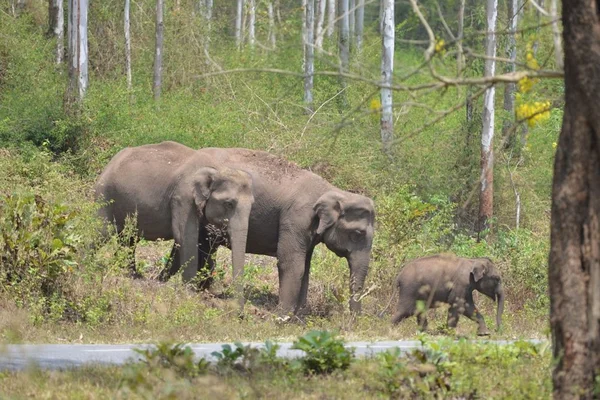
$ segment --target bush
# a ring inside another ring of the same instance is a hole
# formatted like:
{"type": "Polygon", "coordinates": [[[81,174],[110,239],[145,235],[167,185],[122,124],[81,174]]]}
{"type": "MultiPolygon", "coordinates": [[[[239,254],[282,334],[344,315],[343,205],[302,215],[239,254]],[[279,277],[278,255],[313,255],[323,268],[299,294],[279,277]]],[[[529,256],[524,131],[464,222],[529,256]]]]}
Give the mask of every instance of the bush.
{"type": "Polygon", "coordinates": [[[311,331],[294,342],[292,348],[304,351],[306,355],[300,359],[303,368],[306,373],[325,374],[330,373],[336,370],[346,370],[354,357],[354,349],[347,349],[344,345],[344,341],[335,337],[335,335],[327,331],[311,331]]]}

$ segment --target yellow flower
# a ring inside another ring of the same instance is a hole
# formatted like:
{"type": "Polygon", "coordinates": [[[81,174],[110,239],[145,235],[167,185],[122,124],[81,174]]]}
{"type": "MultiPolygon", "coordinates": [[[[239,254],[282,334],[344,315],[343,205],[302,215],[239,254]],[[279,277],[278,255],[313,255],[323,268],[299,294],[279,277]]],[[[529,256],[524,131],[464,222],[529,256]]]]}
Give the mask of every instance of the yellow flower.
{"type": "Polygon", "coordinates": [[[445,41],[442,39],[440,39],[436,42],[435,47],[435,52],[438,53],[444,53],[445,51],[445,41]]]}
{"type": "Polygon", "coordinates": [[[539,70],[541,68],[540,67],[537,61],[534,57],[532,52],[528,52],[526,56],[526,64],[528,68],[535,70],[539,70]]]}
{"type": "Polygon", "coordinates": [[[557,147],[557,142],[553,142],[552,145],[553,149],[556,149],[557,147]]]}
{"type": "Polygon", "coordinates": [[[369,108],[372,112],[380,112],[381,108],[381,103],[379,98],[374,98],[370,101],[369,108]]]}

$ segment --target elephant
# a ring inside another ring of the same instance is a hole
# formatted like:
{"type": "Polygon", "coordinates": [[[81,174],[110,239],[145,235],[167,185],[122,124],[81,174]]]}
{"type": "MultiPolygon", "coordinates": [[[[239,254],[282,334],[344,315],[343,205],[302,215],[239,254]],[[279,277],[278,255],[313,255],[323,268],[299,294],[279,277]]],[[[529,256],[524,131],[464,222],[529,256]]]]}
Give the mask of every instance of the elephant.
{"type": "MultiPolygon", "coordinates": [[[[278,309],[282,319],[286,320],[306,306],[311,259],[315,246],[322,242],[338,256],[346,258],[349,265],[351,298],[349,304],[351,311],[360,312],[361,306],[359,296],[363,288],[369,265],[374,230],[375,214],[373,201],[365,196],[338,189],[319,176],[294,164],[267,152],[238,148],[204,148],[197,151],[204,158],[216,161],[213,167],[226,167],[243,169],[252,175],[255,201],[250,214],[246,252],[276,257],[279,281],[279,302],[278,309]]],[[[168,274],[173,274],[177,271],[173,267],[168,274]]],[[[214,248],[206,253],[215,252],[214,248]]]]}
{"type": "Polygon", "coordinates": [[[95,198],[106,203],[99,209],[99,214],[108,222],[113,222],[118,232],[123,230],[126,216],[137,213],[137,229],[142,237],[148,240],[165,239],[174,239],[173,262],[178,267],[185,265],[182,276],[185,283],[195,278],[200,265],[198,254],[199,234],[211,227],[222,230],[228,238],[232,252],[232,260],[235,291],[242,307],[243,303],[241,280],[243,269],[250,211],[254,202],[252,178],[248,173],[240,169],[224,167],[211,167],[217,163],[206,153],[200,153],[179,143],[167,141],[161,143],[125,148],[113,157],[95,183],[95,198]]]}
{"type": "Polygon", "coordinates": [[[489,331],[482,316],[475,306],[472,293],[476,290],[497,302],[496,326],[499,331],[504,305],[504,290],[499,272],[493,263],[489,258],[461,258],[448,254],[443,254],[421,258],[411,261],[405,265],[397,276],[396,285],[399,292],[399,298],[397,311],[392,320],[393,324],[397,324],[404,319],[415,314],[421,329],[425,330],[427,325],[426,310],[431,307],[435,307],[441,303],[446,303],[450,305],[448,313],[448,326],[454,328],[457,324],[460,312],[478,324],[478,335],[482,336],[489,335],[489,331]],[[418,310],[417,301],[424,301],[424,309],[418,310]]]}

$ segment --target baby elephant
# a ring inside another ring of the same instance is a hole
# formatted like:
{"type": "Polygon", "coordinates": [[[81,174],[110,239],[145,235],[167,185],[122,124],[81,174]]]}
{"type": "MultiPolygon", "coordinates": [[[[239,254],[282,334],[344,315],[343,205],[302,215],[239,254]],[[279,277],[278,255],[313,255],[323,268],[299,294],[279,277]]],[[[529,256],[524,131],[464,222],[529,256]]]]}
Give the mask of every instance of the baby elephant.
{"type": "Polygon", "coordinates": [[[435,255],[414,260],[405,265],[397,277],[397,286],[399,290],[399,299],[397,311],[392,320],[395,324],[412,315],[417,314],[417,320],[422,329],[427,329],[426,312],[428,308],[436,307],[440,303],[446,303],[450,305],[448,313],[448,326],[453,328],[457,326],[459,312],[478,323],[478,336],[489,335],[488,329],[483,318],[475,306],[472,294],[473,290],[477,290],[497,302],[497,329],[500,329],[501,321],[504,305],[504,293],[499,272],[489,258],[461,258],[451,255],[435,255]],[[417,301],[424,301],[424,308],[417,311],[417,301]]]}

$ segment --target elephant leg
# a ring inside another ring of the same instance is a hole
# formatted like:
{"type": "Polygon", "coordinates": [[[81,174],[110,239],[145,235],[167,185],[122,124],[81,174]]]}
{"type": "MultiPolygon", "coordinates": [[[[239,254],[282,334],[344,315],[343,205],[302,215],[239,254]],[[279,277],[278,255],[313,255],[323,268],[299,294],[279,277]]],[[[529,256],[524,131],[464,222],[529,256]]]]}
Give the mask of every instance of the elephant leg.
{"type": "Polygon", "coordinates": [[[403,320],[415,314],[416,309],[416,305],[414,300],[408,296],[403,296],[401,293],[399,300],[396,314],[393,316],[392,321],[393,324],[398,324],[403,320]]]}
{"type": "MultiPolygon", "coordinates": [[[[306,273],[306,265],[307,251],[300,248],[298,235],[289,231],[280,233],[277,253],[278,263],[279,285],[279,303],[281,312],[285,314],[297,312],[300,305],[302,286],[306,273]]],[[[306,284],[308,288],[308,277],[306,277],[306,284]]]]}
{"type": "Polygon", "coordinates": [[[468,296],[464,308],[464,315],[470,319],[478,323],[478,329],[477,334],[480,336],[485,336],[490,334],[483,317],[479,312],[475,306],[473,300],[472,296],[468,296]]]}
{"type": "Polygon", "coordinates": [[[180,256],[177,245],[173,244],[169,258],[170,262],[170,265],[168,261],[167,263],[159,275],[159,281],[165,282],[178,272],[181,267],[180,256]]]}
{"type": "Polygon", "coordinates": [[[129,238],[128,242],[128,246],[130,250],[129,259],[129,263],[128,267],[130,276],[135,279],[139,279],[143,276],[137,271],[135,253],[137,245],[137,238],[134,236],[129,238]]]}
{"type": "Polygon", "coordinates": [[[417,315],[417,322],[420,331],[425,332],[427,329],[428,324],[427,315],[427,310],[422,310],[424,311],[420,311],[417,315]]]}
{"type": "Polygon", "coordinates": [[[178,249],[180,264],[183,268],[182,279],[186,284],[195,278],[198,271],[198,251],[199,223],[196,209],[192,205],[192,200],[187,201],[181,198],[176,198],[174,202],[172,213],[173,218],[172,225],[174,241],[176,245],[180,246],[178,249]]]}
{"type": "Polygon", "coordinates": [[[307,252],[305,260],[305,265],[304,274],[302,280],[300,295],[300,299],[299,308],[301,309],[306,307],[307,303],[308,292],[309,284],[309,276],[311,263],[314,247],[307,252]]]}
{"type": "Polygon", "coordinates": [[[447,322],[447,326],[450,328],[456,328],[458,322],[459,316],[458,308],[452,304],[448,310],[447,322]]]}

